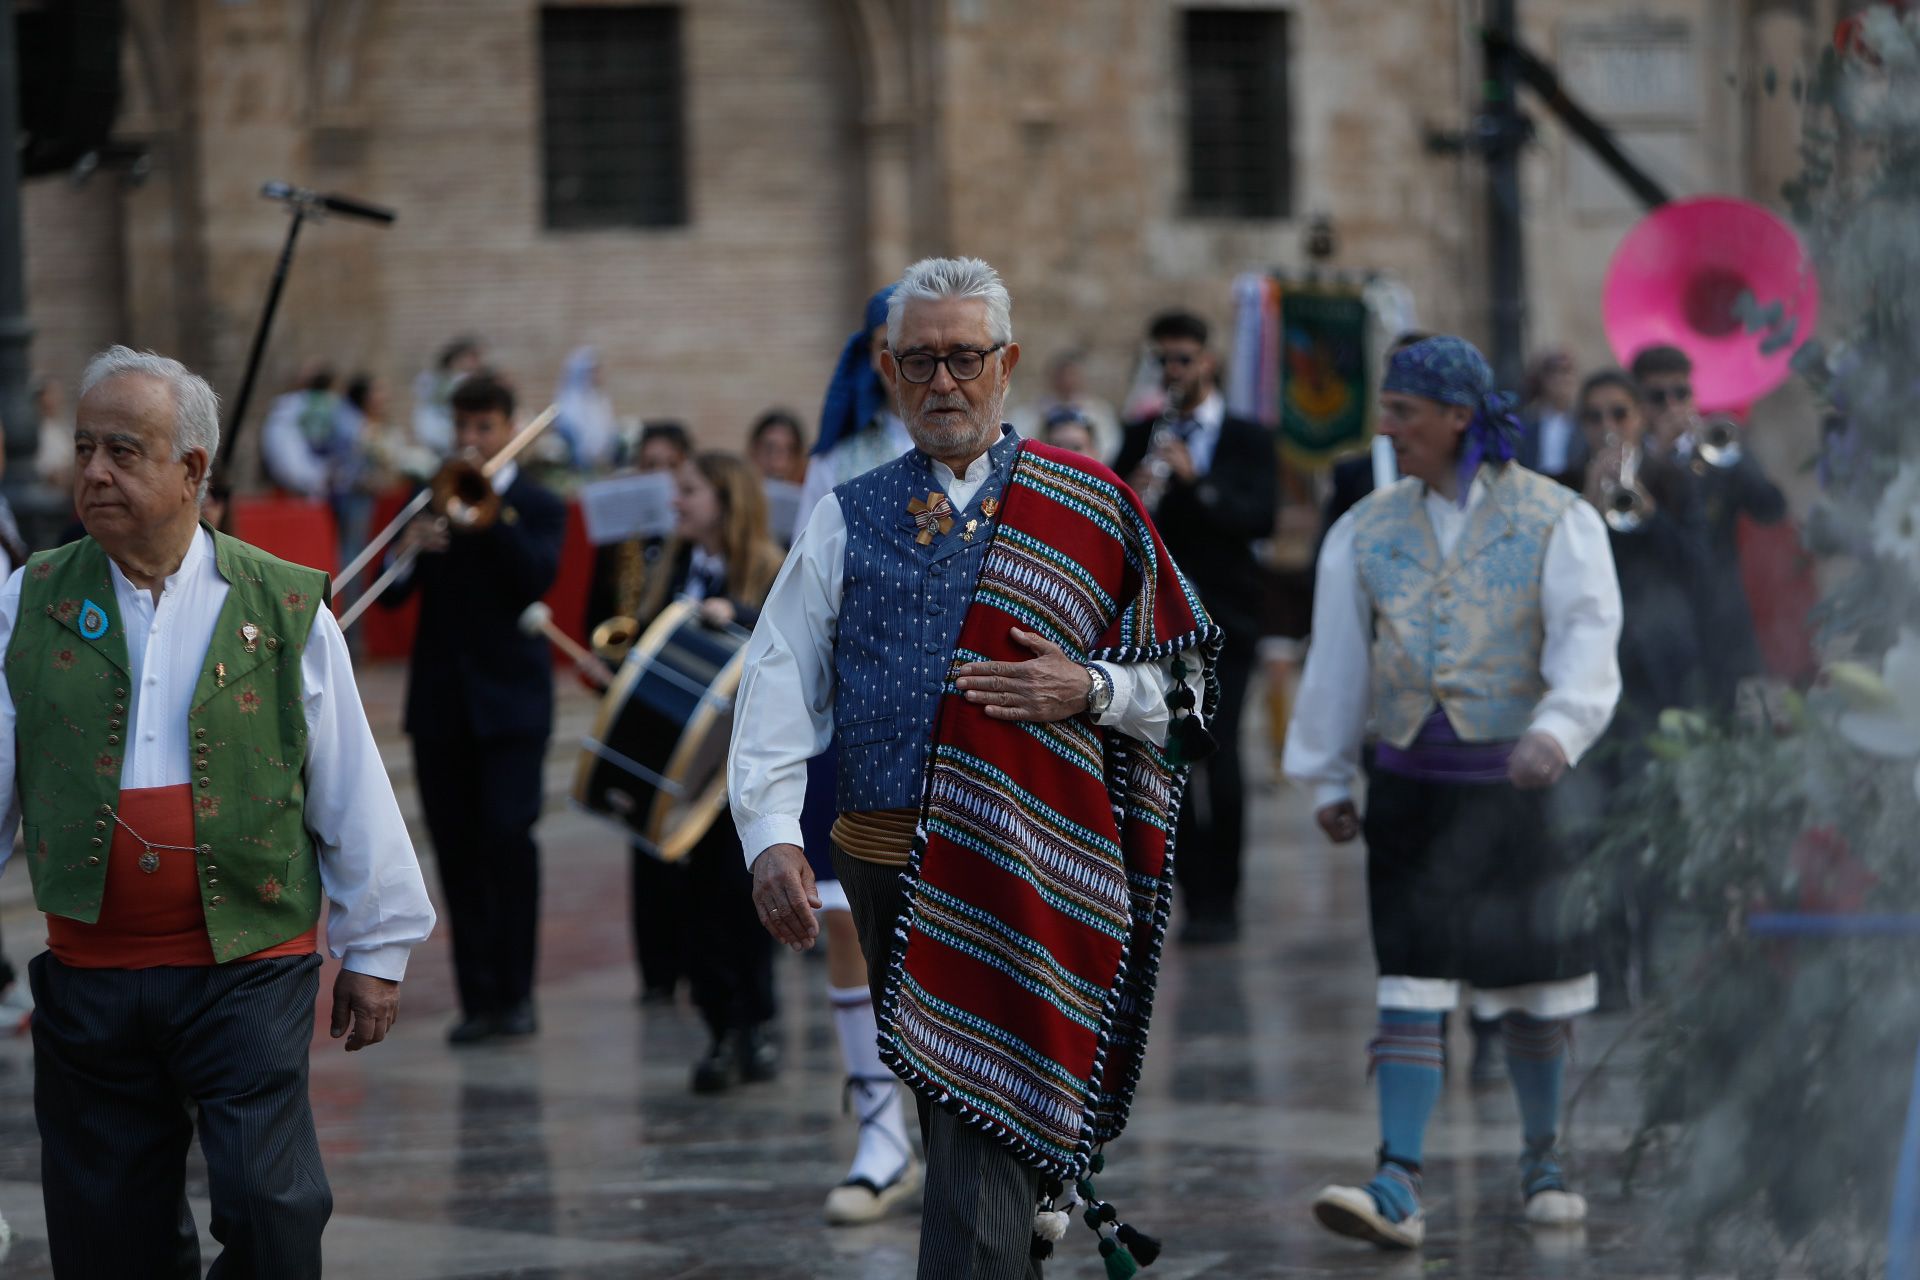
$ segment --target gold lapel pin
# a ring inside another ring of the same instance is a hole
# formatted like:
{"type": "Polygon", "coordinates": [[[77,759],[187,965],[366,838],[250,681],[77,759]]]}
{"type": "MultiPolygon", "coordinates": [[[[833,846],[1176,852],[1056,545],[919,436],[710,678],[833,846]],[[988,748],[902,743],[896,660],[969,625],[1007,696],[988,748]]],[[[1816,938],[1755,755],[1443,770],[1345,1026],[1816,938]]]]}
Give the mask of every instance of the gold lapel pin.
{"type": "Polygon", "coordinates": [[[226,675],[225,667],[223,662],[217,662],[215,667],[216,683],[216,687],[224,688],[226,675]]]}

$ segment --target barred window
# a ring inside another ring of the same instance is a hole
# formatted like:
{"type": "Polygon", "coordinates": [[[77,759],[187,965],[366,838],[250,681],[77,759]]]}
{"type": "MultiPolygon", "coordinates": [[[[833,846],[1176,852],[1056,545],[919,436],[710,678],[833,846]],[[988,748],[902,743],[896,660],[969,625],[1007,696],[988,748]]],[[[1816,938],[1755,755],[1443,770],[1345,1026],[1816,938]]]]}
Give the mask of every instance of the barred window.
{"type": "Polygon", "coordinates": [[[1185,68],[1187,171],[1186,212],[1192,216],[1267,219],[1288,217],[1292,210],[1292,165],[1287,86],[1287,14],[1270,9],[1186,9],[1181,16],[1185,68]]]}
{"type": "Polygon", "coordinates": [[[687,222],[680,8],[676,6],[617,6],[543,7],[540,17],[546,227],[558,229],[677,226],[687,222]]]}

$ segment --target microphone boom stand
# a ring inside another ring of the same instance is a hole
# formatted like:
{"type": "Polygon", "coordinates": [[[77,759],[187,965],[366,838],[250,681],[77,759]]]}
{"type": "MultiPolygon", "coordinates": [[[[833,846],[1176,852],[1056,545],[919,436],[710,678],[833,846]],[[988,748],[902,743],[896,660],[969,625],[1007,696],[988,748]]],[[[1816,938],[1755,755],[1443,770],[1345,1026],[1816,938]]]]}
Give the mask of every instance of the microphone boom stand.
{"type": "Polygon", "coordinates": [[[275,314],[278,308],[301,226],[308,219],[323,219],[330,213],[361,218],[384,226],[395,219],[394,212],[352,198],[295,188],[280,182],[264,183],[260,195],[287,203],[291,214],[288,231],[274,270],[263,309],[254,334],[248,360],[238,392],[231,403],[214,471],[223,475],[228,471],[237,437],[251,399],[275,314]]]}

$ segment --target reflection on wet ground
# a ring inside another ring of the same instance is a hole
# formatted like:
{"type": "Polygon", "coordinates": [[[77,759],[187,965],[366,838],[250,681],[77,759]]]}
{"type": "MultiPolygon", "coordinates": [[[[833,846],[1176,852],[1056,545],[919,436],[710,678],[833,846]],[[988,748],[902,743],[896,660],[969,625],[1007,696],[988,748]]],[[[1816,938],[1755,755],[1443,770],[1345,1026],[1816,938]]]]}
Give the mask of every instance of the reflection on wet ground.
{"type": "MultiPolygon", "coordinates": [[[[351,1058],[317,1033],[312,1097],[337,1204],[327,1239],[327,1275],[378,1280],[445,1278],[780,1277],[890,1280],[912,1274],[917,1222],[911,1212],[874,1227],[828,1230],[819,1205],[852,1154],[852,1126],[840,1113],[840,1066],[827,1009],[825,964],[782,954],[779,970],[786,1069],[778,1081],[711,1099],[690,1094],[686,1074],[705,1037],[690,1006],[639,1007],[626,922],[626,853],[616,835],[563,802],[575,743],[592,709],[582,694],[567,694],[550,766],[553,802],[541,828],[545,875],[539,1037],[525,1042],[450,1051],[442,1037],[453,1011],[445,937],[415,953],[395,1038],[351,1058]]],[[[1520,1220],[1514,1163],[1519,1137],[1506,1088],[1476,1091],[1454,1072],[1428,1142],[1429,1241],[1423,1255],[1393,1258],[1324,1234],[1308,1216],[1307,1199],[1325,1181],[1364,1179],[1377,1138],[1363,1051],[1373,1021],[1361,854],[1329,849],[1314,831],[1303,800],[1255,781],[1245,937],[1235,946],[1199,951],[1170,947],[1163,969],[1154,1038],[1129,1135],[1114,1146],[1101,1190],[1167,1245],[1147,1280],[1208,1276],[1631,1277],[1676,1275],[1675,1251],[1658,1230],[1658,1196],[1624,1196],[1619,1155],[1634,1112],[1631,1052],[1607,1053],[1624,1028],[1620,1019],[1592,1019],[1583,1030],[1570,1087],[1580,1090],[1570,1145],[1593,1220],[1579,1233],[1530,1230],[1520,1220]]],[[[0,1209],[16,1233],[0,1277],[49,1277],[41,1219],[27,1041],[0,1040],[0,1209]]],[[[366,678],[367,699],[409,814],[415,809],[404,742],[396,737],[398,673],[379,669],[366,678]]],[[[23,962],[39,932],[17,873],[0,896],[8,953],[23,962]]],[[[1048,1275],[1102,1276],[1089,1232],[1077,1226],[1048,1275]]],[[[1453,1048],[1465,1061],[1465,1028],[1456,1028],[1453,1048]]]]}

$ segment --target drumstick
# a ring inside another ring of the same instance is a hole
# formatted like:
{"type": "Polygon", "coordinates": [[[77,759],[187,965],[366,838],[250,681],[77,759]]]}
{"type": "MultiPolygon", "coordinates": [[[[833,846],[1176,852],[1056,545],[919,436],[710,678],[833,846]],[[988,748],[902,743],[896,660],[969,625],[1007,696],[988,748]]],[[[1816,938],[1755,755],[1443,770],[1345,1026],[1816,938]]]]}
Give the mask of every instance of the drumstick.
{"type": "Polygon", "coordinates": [[[612,683],[615,674],[598,657],[570,637],[554,624],[550,607],[543,602],[537,601],[525,608],[519,619],[520,630],[531,635],[543,635],[572,660],[577,669],[591,682],[603,690],[612,683]]]}

